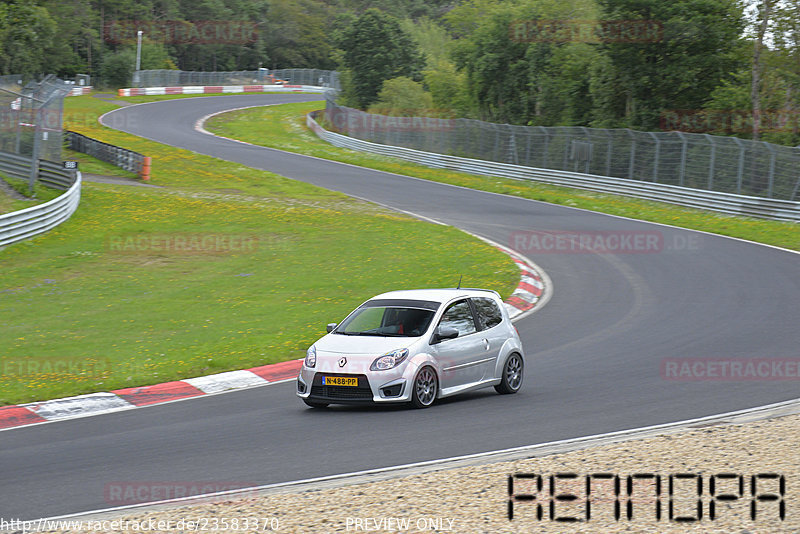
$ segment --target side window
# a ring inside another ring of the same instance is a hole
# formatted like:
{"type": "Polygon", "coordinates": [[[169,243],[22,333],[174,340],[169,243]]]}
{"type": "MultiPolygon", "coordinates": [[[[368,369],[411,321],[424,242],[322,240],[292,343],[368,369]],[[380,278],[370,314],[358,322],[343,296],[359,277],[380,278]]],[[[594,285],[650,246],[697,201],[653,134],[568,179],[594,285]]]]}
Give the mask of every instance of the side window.
{"type": "Polygon", "coordinates": [[[471,309],[468,300],[463,300],[453,304],[447,309],[443,315],[440,325],[454,328],[459,331],[459,336],[464,336],[476,332],[476,328],[471,309]]]}
{"type": "Polygon", "coordinates": [[[474,298],[472,300],[475,306],[479,317],[484,326],[488,329],[494,327],[502,322],[502,314],[497,304],[493,299],[484,297],[474,298]]]}

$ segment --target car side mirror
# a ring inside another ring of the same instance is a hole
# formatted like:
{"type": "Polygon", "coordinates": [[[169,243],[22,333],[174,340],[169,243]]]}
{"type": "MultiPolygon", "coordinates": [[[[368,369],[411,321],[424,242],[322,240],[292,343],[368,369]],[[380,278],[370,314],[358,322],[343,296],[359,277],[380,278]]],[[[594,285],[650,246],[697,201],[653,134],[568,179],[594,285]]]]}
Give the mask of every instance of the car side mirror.
{"type": "Polygon", "coordinates": [[[338,325],[337,323],[329,323],[328,325],[327,323],[326,329],[327,333],[329,333],[333,331],[338,325]]]}
{"type": "Polygon", "coordinates": [[[442,341],[456,338],[459,334],[458,330],[452,327],[445,326],[443,327],[438,327],[434,335],[434,342],[437,343],[442,341]]]}

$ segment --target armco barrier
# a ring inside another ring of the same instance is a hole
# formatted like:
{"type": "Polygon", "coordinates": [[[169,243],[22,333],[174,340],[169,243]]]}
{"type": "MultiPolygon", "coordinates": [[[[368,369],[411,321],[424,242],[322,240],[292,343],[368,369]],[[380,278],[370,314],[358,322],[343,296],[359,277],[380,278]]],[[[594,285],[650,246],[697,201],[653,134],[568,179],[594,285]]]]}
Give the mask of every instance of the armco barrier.
{"type": "Polygon", "coordinates": [[[316,86],[304,85],[294,85],[284,84],[282,85],[231,85],[209,86],[182,86],[160,87],[124,88],[118,89],[118,96],[122,97],[131,96],[185,94],[241,93],[250,92],[291,92],[324,93],[328,88],[316,86]]]}
{"type": "Polygon", "coordinates": [[[688,207],[711,210],[728,214],[788,221],[800,222],[800,202],[778,200],[710,191],[677,186],[572,172],[529,167],[497,162],[458,157],[374,143],[353,138],[326,130],[315,121],[318,111],[307,115],[307,126],[322,139],[336,146],[403,159],[426,166],[476,174],[542,182],[600,192],[617,194],[670,203],[688,207]]]}
{"type": "Polygon", "coordinates": [[[150,158],[139,153],[100,141],[72,131],[66,131],[65,143],[68,149],[84,153],[138,175],[143,180],[149,180],[150,158]]]}
{"type": "Polygon", "coordinates": [[[80,200],[81,184],[81,176],[78,172],[75,180],[64,194],[48,202],[8,214],[0,215],[0,247],[15,243],[45,232],[65,221],[74,213],[78,206],[80,200]]]}

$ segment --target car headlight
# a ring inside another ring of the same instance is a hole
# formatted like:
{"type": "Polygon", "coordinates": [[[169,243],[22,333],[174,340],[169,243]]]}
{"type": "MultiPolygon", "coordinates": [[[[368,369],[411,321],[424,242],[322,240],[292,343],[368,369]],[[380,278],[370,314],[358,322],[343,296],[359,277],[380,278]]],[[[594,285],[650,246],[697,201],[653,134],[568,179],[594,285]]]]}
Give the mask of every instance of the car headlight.
{"type": "Polygon", "coordinates": [[[404,348],[395,350],[381,356],[372,362],[370,370],[376,371],[392,369],[401,363],[408,356],[409,350],[404,348]]]}
{"type": "Polygon", "coordinates": [[[312,345],[307,351],[304,363],[306,367],[313,368],[316,364],[316,351],[315,346],[312,345]]]}

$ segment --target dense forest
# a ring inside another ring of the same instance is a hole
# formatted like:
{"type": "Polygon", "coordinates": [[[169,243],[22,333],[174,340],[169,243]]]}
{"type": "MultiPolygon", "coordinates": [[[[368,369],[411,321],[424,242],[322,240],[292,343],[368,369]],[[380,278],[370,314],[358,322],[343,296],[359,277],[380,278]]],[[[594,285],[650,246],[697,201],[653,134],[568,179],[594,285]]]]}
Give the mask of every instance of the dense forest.
{"type": "Polygon", "coordinates": [[[340,70],[343,87],[341,102],[380,113],[470,117],[513,124],[612,127],[678,130],[741,136],[791,145],[800,145],[800,0],[525,0],[6,0],[0,4],[0,74],[91,74],[95,83],[111,87],[129,84],[135,62],[136,30],[144,31],[141,69],[252,70],[259,68],[315,68],[340,70]]]}

